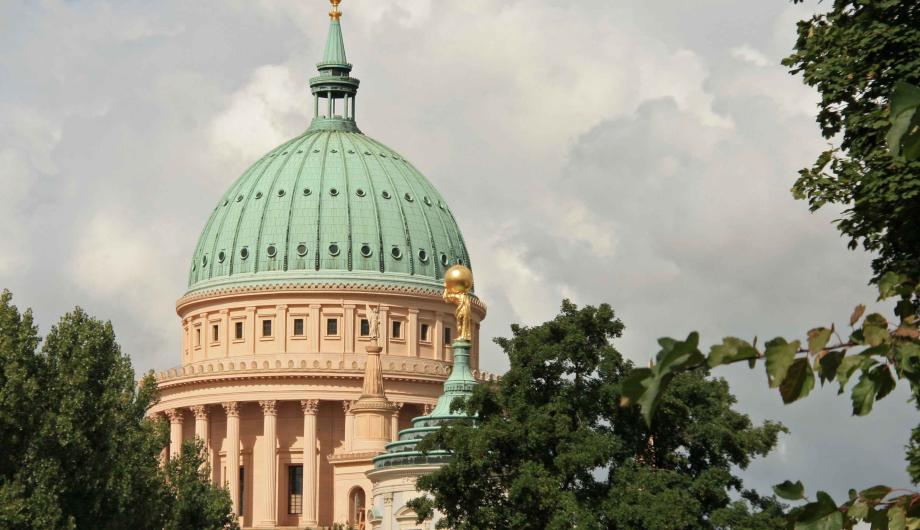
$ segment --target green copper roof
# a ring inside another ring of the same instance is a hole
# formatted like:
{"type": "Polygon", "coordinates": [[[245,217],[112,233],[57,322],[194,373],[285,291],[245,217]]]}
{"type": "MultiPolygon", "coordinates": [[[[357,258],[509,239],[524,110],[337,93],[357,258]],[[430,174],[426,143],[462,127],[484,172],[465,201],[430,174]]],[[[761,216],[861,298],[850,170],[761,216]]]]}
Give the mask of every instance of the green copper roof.
{"type": "Polygon", "coordinates": [[[337,20],[333,20],[330,25],[322,63],[320,63],[320,67],[327,66],[332,66],[351,67],[347,62],[340,22],[337,20]]]}
{"type": "Polygon", "coordinates": [[[375,469],[400,466],[439,464],[449,462],[450,453],[442,449],[436,449],[425,453],[416,449],[418,442],[426,436],[442,428],[443,424],[462,419],[471,418],[463,412],[451,412],[450,407],[456,398],[470,398],[477,383],[469,367],[469,358],[470,342],[458,339],[453,342],[452,347],[454,357],[452,370],[443,387],[443,391],[431,413],[427,415],[417,417],[412,420],[413,427],[400,431],[397,441],[386,444],[386,451],[374,457],[373,462],[375,469]]]}
{"type": "Polygon", "coordinates": [[[445,268],[458,262],[470,266],[469,256],[455,218],[438,190],[398,152],[361,133],[354,120],[354,99],[359,81],[348,76],[352,67],[346,63],[340,24],[336,19],[330,25],[324,60],[319,66],[321,75],[310,80],[315,99],[313,122],[304,133],[272,149],[242,174],[220,198],[199,238],[190,266],[188,286],[190,292],[213,288],[255,284],[298,282],[383,284],[440,289],[445,268]],[[342,116],[335,112],[335,101],[341,101],[342,116]],[[321,116],[321,106],[331,109],[321,116]],[[319,99],[325,98],[327,104],[320,106],[319,99]]]}

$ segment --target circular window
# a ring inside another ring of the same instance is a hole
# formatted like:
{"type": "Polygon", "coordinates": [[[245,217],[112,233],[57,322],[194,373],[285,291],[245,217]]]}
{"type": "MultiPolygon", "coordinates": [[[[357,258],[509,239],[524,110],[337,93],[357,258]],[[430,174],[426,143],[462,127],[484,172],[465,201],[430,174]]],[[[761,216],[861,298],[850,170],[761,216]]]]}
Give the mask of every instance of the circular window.
{"type": "Polygon", "coordinates": [[[206,254],[205,256],[202,256],[202,266],[206,266],[208,261],[207,258],[206,254]]]}
{"type": "Polygon", "coordinates": [[[320,152],[319,149],[313,149],[312,153],[313,152],[314,153],[318,153],[320,152]]]}
{"type": "Polygon", "coordinates": [[[390,193],[388,191],[384,190],[381,194],[381,196],[385,199],[390,199],[391,197],[390,193]]]}
{"type": "Polygon", "coordinates": [[[259,199],[263,196],[262,192],[257,192],[255,196],[255,199],[259,199]]]}
{"type": "Polygon", "coordinates": [[[225,199],[223,202],[223,206],[227,206],[227,205],[229,201],[225,199]]]}
{"type": "Polygon", "coordinates": [[[347,152],[350,154],[354,154],[355,152],[354,150],[350,149],[347,152]]]}
{"type": "Polygon", "coordinates": [[[239,202],[243,200],[243,195],[241,194],[236,198],[236,202],[239,202]]]}
{"type": "Polygon", "coordinates": [[[440,261],[442,265],[446,267],[448,264],[449,263],[448,258],[446,254],[442,253],[441,255],[440,253],[440,261]]]}
{"type": "Polygon", "coordinates": [[[423,200],[423,201],[427,206],[431,206],[432,204],[432,202],[426,195],[423,200]]]}
{"type": "Polygon", "coordinates": [[[299,154],[303,153],[303,149],[300,149],[296,152],[299,154]]]}
{"type": "Polygon", "coordinates": [[[277,195],[280,199],[280,197],[284,197],[286,192],[282,189],[279,189],[277,193],[277,195]]]}
{"type": "Polygon", "coordinates": [[[193,272],[197,270],[197,264],[193,262],[193,272]]]}
{"type": "Polygon", "coordinates": [[[438,203],[438,207],[443,210],[445,209],[445,206],[443,202],[439,201],[438,203]]]}
{"type": "Polygon", "coordinates": [[[356,191],[356,195],[359,197],[363,197],[366,195],[364,190],[360,188],[359,187],[356,191]]]}
{"type": "Polygon", "coordinates": [[[404,196],[405,200],[409,202],[413,202],[414,200],[413,196],[411,194],[407,192],[404,196]]]}
{"type": "Polygon", "coordinates": [[[365,257],[369,257],[372,255],[372,251],[371,247],[367,244],[363,244],[360,249],[361,255],[365,257]]]}
{"type": "Polygon", "coordinates": [[[329,194],[332,196],[337,196],[339,192],[338,192],[337,188],[332,188],[329,190],[329,194]]]}
{"type": "Polygon", "coordinates": [[[273,258],[277,255],[277,249],[275,245],[269,245],[267,248],[267,253],[268,257],[273,258]]]}
{"type": "Polygon", "coordinates": [[[335,256],[336,256],[340,253],[340,249],[338,245],[335,243],[331,244],[330,244],[328,248],[330,255],[335,256]]]}
{"type": "Polygon", "coordinates": [[[368,151],[365,151],[364,153],[365,155],[369,156],[372,154],[368,151]]]}
{"type": "Polygon", "coordinates": [[[312,192],[310,188],[304,188],[303,191],[303,195],[306,196],[307,196],[311,195],[312,192]]]}
{"type": "Polygon", "coordinates": [[[402,254],[401,250],[397,247],[393,247],[391,251],[391,254],[393,258],[397,259],[401,259],[402,255],[402,254]]]}
{"type": "Polygon", "coordinates": [[[247,247],[243,247],[240,251],[240,255],[241,259],[246,260],[249,256],[249,252],[247,247]]]}
{"type": "Polygon", "coordinates": [[[420,249],[418,253],[419,260],[424,263],[428,263],[428,256],[427,252],[423,249],[420,249]]]}
{"type": "Polygon", "coordinates": [[[335,149],[331,149],[330,153],[331,152],[332,153],[336,153],[339,152],[335,149]]]}
{"type": "Polygon", "coordinates": [[[288,153],[289,152],[285,151],[281,154],[283,155],[287,155],[288,153]]]}
{"type": "Polygon", "coordinates": [[[219,263],[223,263],[225,261],[226,255],[224,251],[220,251],[218,255],[218,259],[219,263]]]}
{"type": "Polygon", "coordinates": [[[306,255],[307,253],[307,248],[305,244],[301,243],[296,247],[296,251],[298,255],[302,257],[306,255]]]}

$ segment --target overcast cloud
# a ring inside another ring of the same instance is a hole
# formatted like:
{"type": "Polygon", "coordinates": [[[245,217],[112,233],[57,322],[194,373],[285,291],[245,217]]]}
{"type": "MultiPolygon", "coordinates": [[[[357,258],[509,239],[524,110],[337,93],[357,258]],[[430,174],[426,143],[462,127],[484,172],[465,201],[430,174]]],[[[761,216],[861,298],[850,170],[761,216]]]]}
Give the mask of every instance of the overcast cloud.
{"type": "MultiPolygon", "coordinates": [[[[656,350],[655,337],[699,331],[707,344],[729,334],[747,337],[797,334],[817,324],[844,323],[854,304],[875,300],[867,279],[870,256],[848,251],[832,225],[834,211],[812,215],[788,193],[797,169],[809,164],[824,144],[813,119],[817,96],[778,65],[793,43],[794,23],[814,8],[776,0],[754,2],[721,0],[628,2],[593,1],[347,0],[342,7],[347,53],[362,84],[358,99],[359,127],[409,158],[448,198],[470,248],[479,294],[491,308],[483,329],[483,368],[501,372],[508,363],[487,338],[505,334],[511,322],[538,323],[554,316],[563,296],[581,304],[610,302],[628,327],[619,349],[643,365],[656,350]]],[[[12,289],[20,306],[32,306],[44,330],[74,304],[111,321],[138,370],[178,365],[180,328],[173,304],[184,291],[188,261],[200,230],[221,193],[257,156],[306,128],[312,108],[306,83],[322,53],[329,5],[321,1],[9,1],[0,6],[0,286],[12,289]]],[[[724,369],[742,409],[757,419],[780,419],[792,429],[777,452],[745,473],[749,485],[762,489],[789,477],[843,496],[847,488],[883,483],[907,486],[901,450],[917,417],[902,391],[880,403],[871,418],[849,418],[849,403],[828,388],[805,402],[784,408],[759,369],[724,369]]]]}

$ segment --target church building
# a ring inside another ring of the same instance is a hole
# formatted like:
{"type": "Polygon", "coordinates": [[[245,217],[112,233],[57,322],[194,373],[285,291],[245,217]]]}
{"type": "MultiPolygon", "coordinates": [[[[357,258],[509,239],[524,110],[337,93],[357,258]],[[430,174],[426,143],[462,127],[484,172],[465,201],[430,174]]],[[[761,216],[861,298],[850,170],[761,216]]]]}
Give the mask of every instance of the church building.
{"type": "Polygon", "coordinates": [[[163,455],[167,458],[179,451],[183,441],[197,437],[203,441],[213,482],[227,487],[243,528],[331,528],[335,523],[384,530],[433,528],[431,521],[419,525],[404,503],[415,496],[414,478],[436,468],[449,454],[415,451],[417,440],[451,419],[450,399],[469,393],[476,382],[495,378],[479,371],[479,327],[487,307],[473,294],[470,258],[453,211],[434,185],[402,154],[360,131],[356,117],[359,82],[346,58],[338,0],[331,0],[330,25],[318,74],[309,80],[314,118],[304,132],[269,151],[241,174],[215,202],[189,262],[188,289],[176,302],[182,337],[179,366],[156,374],[161,399],[149,412],[169,418],[170,445],[163,455]]]}

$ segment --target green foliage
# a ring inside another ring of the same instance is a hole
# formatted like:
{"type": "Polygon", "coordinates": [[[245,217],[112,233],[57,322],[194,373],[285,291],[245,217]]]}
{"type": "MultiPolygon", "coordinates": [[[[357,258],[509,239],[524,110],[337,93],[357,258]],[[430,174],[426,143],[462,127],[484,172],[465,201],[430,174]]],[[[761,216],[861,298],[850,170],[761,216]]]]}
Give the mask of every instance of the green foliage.
{"type": "MultiPolygon", "coordinates": [[[[709,379],[704,368],[670,375],[667,390],[656,397],[659,415],[653,427],[648,427],[638,411],[616,406],[633,372],[655,373],[646,369],[635,370],[609,343],[622,334],[623,326],[608,305],[578,308],[566,300],[557,318],[536,327],[512,326],[512,337],[496,340],[507,354],[511,365],[499,386],[480,385],[466,404],[467,412],[476,416],[476,423],[453,423],[424,443],[453,451],[452,462],[418,481],[419,488],[429,494],[410,503],[423,521],[435,508],[445,515],[439,527],[459,530],[489,528],[524,529],[708,529],[713,528],[776,529],[784,526],[781,507],[774,501],[744,490],[734,471],[745,468],[754,456],[768,454],[784,427],[771,422],[755,427],[747,416],[732,410],[734,399],[724,381],[709,379]]],[[[700,360],[692,337],[686,342],[663,340],[658,366],[681,367],[700,360]]]]}
{"type": "Polygon", "coordinates": [[[920,160],[910,157],[918,145],[916,112],[908,117],[909,93],[904,93],[904,84],[920,85],[920,5],[914,0],[835,0],[818,14],[798,23],[798,35],[794,52],[783,61],[793,73],[801,74],[805,83],[816,88],[821,96],[817,118],[824,136],[839,145],[820,154],[813,166],[802,170],[792,190],[797,197],[807,199],[812,211],[831,203],[847,208],[837,226],[850,240],[851,249],[859,245],[878,254],[873,264],[876,281],[889,270],[920,280],[920,233],[915,224],[920,216],[920,160]],[[901,129],[905,131],[896,145],[903,156],[892,156],[887,137],[891,131],[892,141],[901,129]]]}
{"type": "Polygon", "coordinates": [[[920,159],[920,87],[903,82],[898,82],[891,97],[890,110],[890,119],[891,127],[886,137],[889,147],[892,156],[907,161],[914,161],[920,159]]]}
{"type": "Polygon", "coordinates": [[[236,518],[232,513],[232,504],[229,492],[225,489],[213,487],[209,482],[210,469],[206,464],[206,452],[202,440],[185,441],[179,456],[170,460],[166,467],[166,471],[171,495],[175,503],[171,512],[163,528],[167,530],[230,530],[239,528],[236,518]]]}
{"type": "MultiPolygon", "coordinates": [[[[5,445],[0,453],[0,528],[56,530],[91,528],[102,530],[140,529],[161,530],[176,517],[174,510],[195,509],[211,516],[217,504],[195,504],[202,498],[178,499],[158,459],[167,439],[166,422],[148,419],[145,414],[156,398],[156,387],[150,374],[136,385],[130,361],[117,344],[111,324],[94,319],[78,308],[61,318],[46,337],[40,351],[38,335],[29,312],[20,315],[6,290],[0,296],[0,434],[5,445]]],[[[225,526],[174,526],[170,529],[221,528],[225,526]]],[[[204,481],[199,487],[212,490],[212,499],[220,490],[204,481]]],[[[223,516],[230,510],[228,499],[223,516]]]]}

